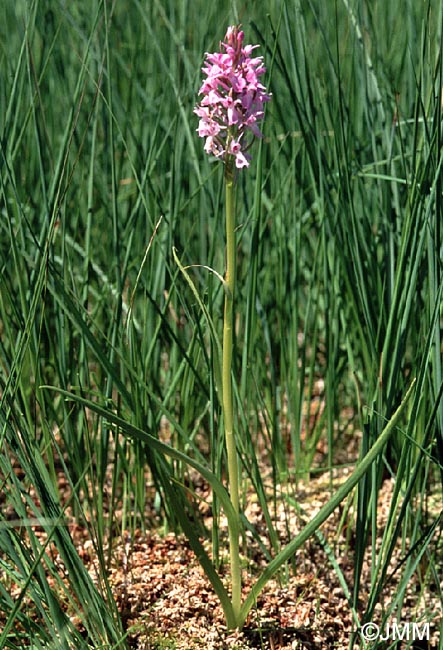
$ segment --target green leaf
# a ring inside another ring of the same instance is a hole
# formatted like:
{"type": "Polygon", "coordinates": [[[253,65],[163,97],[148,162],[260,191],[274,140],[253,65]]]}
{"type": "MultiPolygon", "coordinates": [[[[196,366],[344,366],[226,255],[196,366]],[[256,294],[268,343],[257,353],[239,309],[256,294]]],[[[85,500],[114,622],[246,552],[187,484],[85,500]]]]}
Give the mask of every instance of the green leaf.
{"type": "Polygon", "coordinates": [[[267,583],[303,544],[309,539],[353,489],[368,470],[373,462],[382,451],[386,443],[389,439],[412,394],[415,383],[414,379],[403,400],[377,440],[353,473],[330,500],[295,538],[271,561],[253,586],[242,607],[238,623],[239,627],[243,626],[249,612],[255,604],[260,593],[267,583]]]}

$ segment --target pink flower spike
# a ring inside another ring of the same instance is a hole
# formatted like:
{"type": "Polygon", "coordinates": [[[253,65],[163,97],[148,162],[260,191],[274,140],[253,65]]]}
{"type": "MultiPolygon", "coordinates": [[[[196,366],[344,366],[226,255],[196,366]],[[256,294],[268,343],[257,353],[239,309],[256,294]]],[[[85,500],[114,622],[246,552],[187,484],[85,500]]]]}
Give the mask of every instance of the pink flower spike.
{"type": "Polygon", "coordinates": [[[250,55],[259,45],[244,45],[244,33],[239,26],[231,26],[227,29],[224,41],[220,45],[220,53],[206,53],[205,64],[202,70],[205,76],[199,92],[202,97],[200,103],[196,105],[194,112],[200,119],[197,131],[199,136],[205,138],[205,151],[219,158],[225,162],[234,163],[238,169],[249,166],[251,156],[245,151],[251,146],[251,138],[242,137],[246,133],[259,138],[262,136],[258,123],[264,116],[263,104],[271,99],[264,86],[259,80],[266,70],[263,64],[263,57],[250,55]]]}

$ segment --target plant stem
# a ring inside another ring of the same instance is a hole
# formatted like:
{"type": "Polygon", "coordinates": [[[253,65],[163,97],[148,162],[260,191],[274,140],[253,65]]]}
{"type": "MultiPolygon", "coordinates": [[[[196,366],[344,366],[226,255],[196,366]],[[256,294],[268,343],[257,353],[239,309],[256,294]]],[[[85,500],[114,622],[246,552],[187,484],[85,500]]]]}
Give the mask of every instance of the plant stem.
{"type": "Polygon", "coordinates": [[[225,174],[226,204],[226,259],[223,343],[222,378],[223,406],[223,414],[227,454],[229,490],[233,507],[237,518],[229,524],[229,535],[232,593],[232,606],[236,620],[240,612],[241,602],[241,574],[239,552],[239,472],[234,427],[234,421],[232,387],[232,371],[233,329],[234,324],[233,315],[233,310],[235,287],[235,254],[236,250],[235,237],[235,212],[234,207],[235,191],[232,164],[226,161],[225,174]]]}

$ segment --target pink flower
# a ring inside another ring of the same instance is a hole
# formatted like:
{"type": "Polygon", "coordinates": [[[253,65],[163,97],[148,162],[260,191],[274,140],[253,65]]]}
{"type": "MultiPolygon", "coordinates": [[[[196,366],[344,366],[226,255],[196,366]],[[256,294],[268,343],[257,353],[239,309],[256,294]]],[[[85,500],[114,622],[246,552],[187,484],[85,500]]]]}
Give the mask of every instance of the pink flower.
{"type": "Polygon", "coordinates": [[[246,153],[252,144],[254,137],[263,137],[257,123],[263,118],[264,112],[263,106],[271,97],[258,79],[265,73],[262,57],[251,57],[252,51],[258,46],[249,45],[243,46],[244,34],[238,26],[229,26],[224,41],[220,44],[222,52],[214,53],[206,53],[206,64],[202,69],[205,77],[199,92],[202,97],[200,104],[196,105],[194,112],[200,119],[197,131],[200,137],[206,138],[204,150],[226,162],[234,160],[237,168],[248,167],[252,156],[246,153]]]}

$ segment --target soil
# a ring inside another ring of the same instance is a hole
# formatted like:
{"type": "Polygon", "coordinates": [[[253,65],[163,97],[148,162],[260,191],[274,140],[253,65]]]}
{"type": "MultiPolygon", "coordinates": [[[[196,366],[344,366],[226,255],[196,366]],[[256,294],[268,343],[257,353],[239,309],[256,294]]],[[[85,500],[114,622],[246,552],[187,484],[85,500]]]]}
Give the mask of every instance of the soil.
{"type": "MultiPolygon", "coordinates": [[[[109,579],[127,636],[128,647],[135,650],[195,650],[205,648],[209,650],[248,650],[255,649],[284,650],[347,649],[357,626],[349,603],[354,581],[354,542],[355,498],[351,495],[321,527],[321,536],[313,536],[274,580],[270,581],[260,595],[241,632],[227,631],[222,610],[209,582],[184,537],[162,532],[158,527],[115,534],[111,543],[110,554],[109,579]],[[341,572],[342,584],[337,576],[341,572]]],[[[351,470],[343,467],[331,476],[327,473],[298,484],[293,490],[297,506],[285,497],[287,486],[273,489],[271,480],[265,482],[269,490],[269,503],[274,503],[273,515],[281,547],[293,538],[327,501],[332,491],[347,478],[351,470]]],[[[430,639],[407,646],[390,642],[377,644],[376,648],[439,648],[437,630],[442,617],[441,587],[428,580],[426,589],[420,587],[424,569],[419,564],[410,582],[403,604],[401,624],[411,621],[430,622],[430,639]]],[[[252,535],[245,534],[242,549],[244,598],[267,562],[252,535]]],[[[80,556],[94,580],[99,581],[98,561],[86,529],[73,521],[69,529],[80,556]]],[[[393,556],[390,573],[374,616],[374,623],[380,622],[385,608],[389,605],[395,593],[407,549],[397,548],[393,556]]],[[[267,527],[256,497],[252,492],[244,506],[245,514],[254,525],[264,543],[269,547],[267,527]]],[[[382,534],[386,523],[394,482],[388,478],[381,487],[378,508],[378,532],[382,534]]],[[[371,555],[369,547],[363,564],[357,616],[364,614],[371,577],[371,555]]],[[[200,478],[194,476],[194,488],[201,498],[201,513],[209,530],[212,523],[211,494],[200,478]]],[[[226,522],[220,517],[221,545],[219,575],[229,585],[226,522]]],[[[73,618],[75,625],[82,631],[82,620],[73,618]]],[[[364,647],[357,637],[354,649],[364,647]]],[[[210,540],[205,540],[207,551],[211,552],[210,540]]],[[[62,564],[59,556],[53,562],[62,564]]],[[[2,626],[2,615],[0,611],[0,630],[2,626]]]]}
{"type": "MultiPolygon", "coordinates": [[[[351,501],[348,508],[339,508],[321,528],[322,537],[328,541],[329,549],[315,536],[298,551],[290,564],[277,579],[271,580],[261,594],[242,631],[226,631],[222,610],[202,570],[184,538],[140,531],[119,541],[115,549],[111,580],[122,614],[131,647],[140,650],[156,650],[162,648],[181,650],[209,649],[214,650],[237,649],[301,650],[346,649],[356,628],[348,600],[330,560],[332,553],[350,591],[354,580],[353,535],[345,523],[353,517],[351,501]]],[[[443,605],[436,594],[419,592],[415,577],[411,582],[402,613],[403,620],[429,622],[429,611],[437,617],[430,626],[431,636],[427,645],[407,646],[414,648],[438,648],[437,627],[443,605]]],[[[330,484],[321,477],[299,491],[299,501],[309,506],[309,516],[313,517],[328,499],[330,484]]],[[[280,537],[283,544],[307,522],[281,501],[277,515],[280,537]]],[[[244,558],[243,591],[246,596],[255,578],[266,564],[260,554],[249,547],[244,558]]],[[[395,568],[401,565],[404,554],[398,548],[392,560],[392,576],[381,596],[381,601],[386,608],[392,599],[397,584],[395,568]]],[[[393,486],[393,480],[386,480],[380,493],[379,512],[380,533],[386,520],[393,486]]],[[[359,611],[364,612],[371,572],[369,550],[362,569],[359,611]]],[[[248,517],[262,532],[265,528],[256,502],[252,497],[246,509],[248,517]]],[[[379,606],[373,621],[380,622],[383,607],[379,606]]],[[[227,578],[227,564],[219,572],[227,578]]],[[[378,648],[402,647],[391,643],[378,648]]],[[[337,481],[335,486],[346,478],[345,471],[337,481]]],[[[357,641],[353,648],[365,647],[357,641]]]]}

